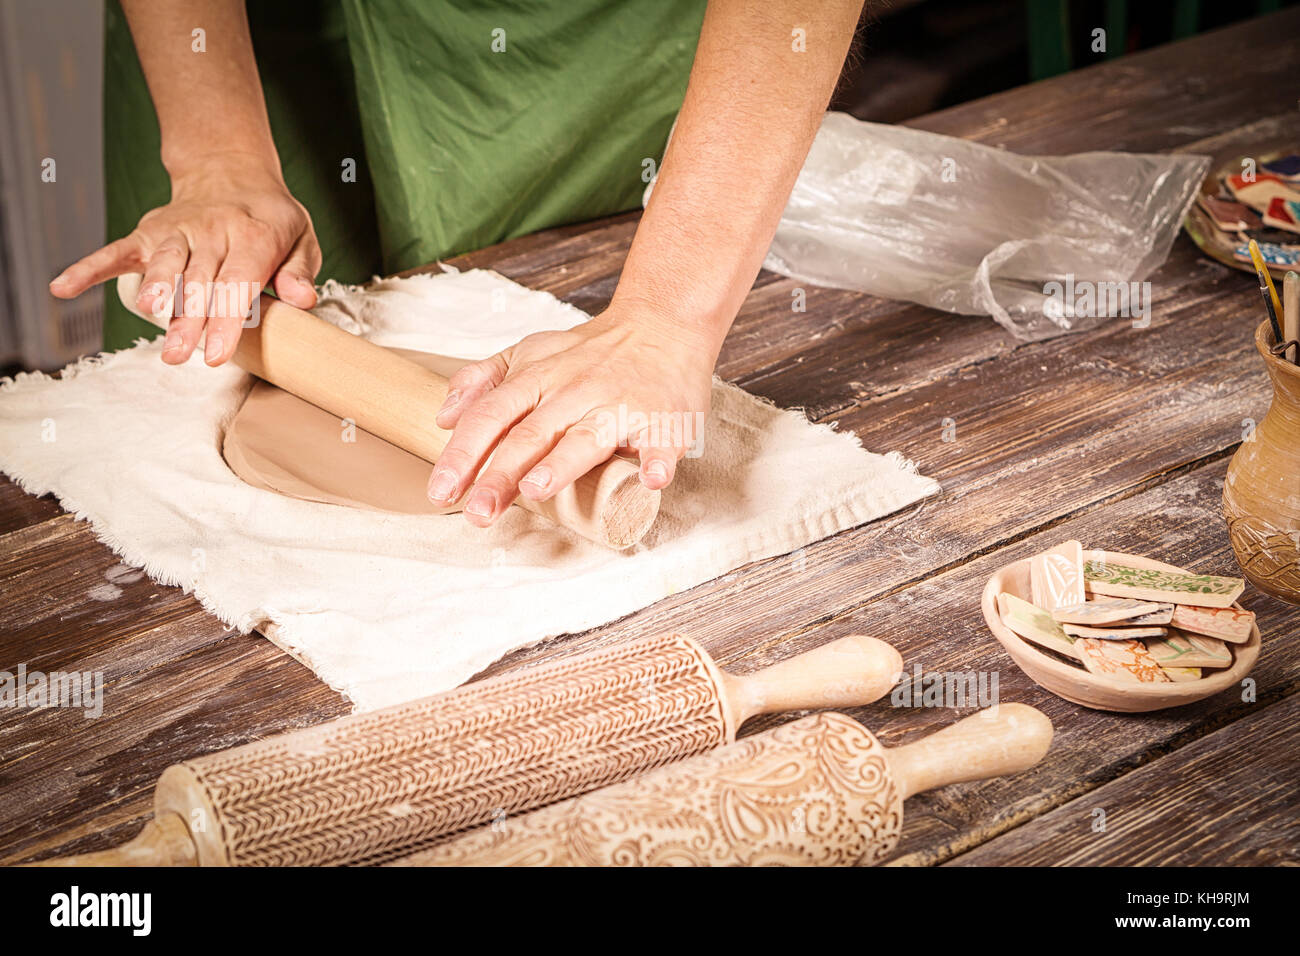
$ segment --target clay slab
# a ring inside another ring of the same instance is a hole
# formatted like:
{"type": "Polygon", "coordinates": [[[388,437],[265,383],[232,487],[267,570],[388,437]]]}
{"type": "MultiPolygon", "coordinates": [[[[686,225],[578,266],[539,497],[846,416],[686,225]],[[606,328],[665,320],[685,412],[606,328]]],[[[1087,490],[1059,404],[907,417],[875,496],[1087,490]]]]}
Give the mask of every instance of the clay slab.
{"type": "Polygon", "coordinates": [[[1233,659],[1232,653],[1224,642],[1214,638],[1173,632],[1166,637],[1147,641],[1147,649],[1162,666],[1225,668],[1231,666],[1233,659]]]}
{"type": "Polygon", "coordinates": [[[1186,574],[1149,569],[1142,569],[1106,562],[1088,561],[1085,566],[1087,589],[1095,594],[1140,599],[1178,604],[1193,604],[1206,607],[1229,607],[1244,590],[1244,579],[1223,576],[1186,574]]]}
{"type": "Polygon", "coordinates": [[[1074,639],[1067,635],[1048,613],[1031,603],[1009,593],[1004,592],[998,595],[998,607],[1001,618],[1007,628],[1026,640],[1075,660],[1081,659],[1073,647],[1074,639]]]}
{"type": "Polygon", "coordinates": [[[1232,232],[1259,227],[1262,223],[1261,216],[1242,203],[1209,196],[1202,193],[1197,196],[1199,203],[1216,227],[1226,232],[1232,232]]]}
{"type": "Polygon", "coordinates": [[[1158,626],[1142,627],[1124,626],[1094,627],[1072,624],[1063,624],[1063,629],[1067,635],[1079,638],[1093,638],[1105,640],[1121,640],[1155,638],[1165,636],[1168,632],[1167,628],[1158,626]]]}
{"type": "Polygon", "coordinates": [[[1156,605],[1156,610],[1126,620],[1119,623],[1125,626],[1167,625],[1171,623],[1173,612],[1176,605],[1169,603],[1156,605]]]}
{"type": "Polygon", "coordinates": [[[1083,568],[1082,547],[1078,540],[1070,540],[1031,558],[1031,595],[1033,604],[1042,609],[1052,611],[1061,607],[1082,604],[1086,599],[1083,568]]]}
{"type": "MultiPolygon", "coordinates": [[[[1288,200],[1282,197],[1276,197],[1271,202],[1263,217],[1263,222],[1269,226],[1292,233],[1300,233],[1300,202],[1293,200],[1288,200]]],[[[1300,236],[1294,236],[1294,241],[1300,242],[1300,236]]]]}
{"type": "Polygon", "coordinates": [[[1273,199],[1278,198],[1295,201],[1300,199],[1300,194],[1293,185],[1274,177],[1264,174],[1257,177],[1254,182],[1246,182],[1239,176],[1229,177],[1226,181],[1229,189],[1235,199],[1261,214],[1266,211],[1273,199]]]}
{"type": "Polygon", "coordinates": [[[1254,612],[1234,607],[1216,608],[1187,605],[1175,605],[1171,625],[1181,630],[1209,636],[1233,643],[1244,643],[1249,640],[1255,621],[1254,612]]]}
{"type": "Polygon", "coordinates": [[[1300,184],[1300,155],[1293,154],[1260,164],[1259,169],[1265,173],[1276,177],[1280,179],[1300,184]]]}
{"type": "MultiPolygon", "coordinates": [[[[1300,261],[1300,252],[1296,248],[1270,243],[1263,243],[1258,246],[1262,258],[1267,265],[1280,268],[1288,268],[1296,266],[1300,261]]],[[[1233,249],[1233,258],[1242,262],[1253,262],[1247,244],[1241,244],[1233,249]]]]}
{"type": "Polygon", "coordinates": [[[1156,611],[1162,606],[1155,602],[1145,602],[1129,598],[1101,598],[1059,608],[1051,612],[1052,619],[1060,623],[1066,623],[1097,626],[1114,622],[1128,621],[1135,617],[1156,611]]]}
{"type": "Polygon", "coordinates": [[[1074,644],[1085,667],[1092,673],[1110,677],[1126,682],[1145,683],[1164,683],[1173,682],[1140,640],[1112,641],[1093,638],[1079,638],[1074,644]]]}

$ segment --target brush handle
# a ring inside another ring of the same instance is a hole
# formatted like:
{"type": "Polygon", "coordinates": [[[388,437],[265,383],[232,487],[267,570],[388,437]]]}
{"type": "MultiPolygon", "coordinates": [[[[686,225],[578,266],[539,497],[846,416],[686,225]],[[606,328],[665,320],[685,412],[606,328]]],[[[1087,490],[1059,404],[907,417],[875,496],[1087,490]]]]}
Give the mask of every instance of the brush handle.
{"type": "Polygon", "coordinates": [[[889,764],[903,799],[920,792],[956,783],[1015,773],[1033,766],[1047,753],[1053,736],[1053,728],[1049,718],[1034,708],[1023,704],[1010,703],[999,705],[964,719],[915,743],[889,749],[889,764]]]}
{"type": "Polygon", "coordinates": [[[854,635],[833,641],[747,676],[720,675],[732,735],[746,719],[760,714],[799,710],[864,706],[887,694],[898,680],[903,670],[902,656],[890,645],[873,637],[854,635]]]}
{"type": "MultiPolygon", "coordinates": [[[[1283,327],[1282,341],[1300,340],[1300,275],[1292,271],[1285,273],[1283,281],[1283,327]]],[[[1285,359],[1294,363],[1297,359],[1297,348],[1293,346],[1286,350],[1285,359]]]]}
{"type": "MultiPolygon", "coordinates": [[[[427,461],[435,463],[452,434],[436,425],[434,419],[448,392],[447,378],[302,310],[264,294],[260,298],[260,322],[242,331],[233,360],[239,367],[427,461]]],[[[640,483],[638,466],[617,456],[596,467],[564,491],[543,503],[520,497],[514,503],[600,544],[619,550],[630,547],[646,536],[657,515],[661,495],[640,483]]],[[[118,278],[117,291],[122,304],[136,315],[164,329],[168,319],[140,312],[134,307],[143,276],[131,273],[118,278]]]]}

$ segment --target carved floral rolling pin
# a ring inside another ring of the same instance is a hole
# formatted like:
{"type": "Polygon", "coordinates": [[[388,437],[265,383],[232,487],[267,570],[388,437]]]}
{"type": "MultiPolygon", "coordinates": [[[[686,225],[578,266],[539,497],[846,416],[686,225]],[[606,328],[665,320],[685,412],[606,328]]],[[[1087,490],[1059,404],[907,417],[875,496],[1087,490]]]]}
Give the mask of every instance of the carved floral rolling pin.
{"type": "Polygon", "coordinates": [[[806,717],[715,751],[513,819],[507,818],[394,863],[405,866],[480,865],[875,865],[888,857],[898,842],[906,797],[952,783],[1020,772],[1038,762],[1048,750],[1053,732],[1049,719],[1036,709],[1020,704],[1005,704],[962,720],[913,744],[887,749],[861,725],[840,713],[824,713],[806,717]]]}
{"type": "Polygon", "coordinates": [[[723,673],[697,643],[682,635],[664,634],[574,656],[384,710],[357,715],[173,765],[163,772],[155,789],[155,817],[135,840],[120,848],[49,863],[77,865],[311,865],[380,863],[413,853],[446,834],[604,786],[665,763],[711,750],[734,740],[737,728],[750,716],[784,710],[865,705],[887,694],[902,670],[901,656],[890,645],[862,635],[842,638],[744,677],[723,673]]]}
{"type": "MultiPolygon", "coordinates": [[[[433,371],[270,296],[261,295],[259,325],[243,330],[233,360],[243,369],[415,455],[433,464],[444,449],[451,433],[436,426],[433,416],[447,396],[447,380],[433,371]]],[[[637,465],[616,456],[544,503],[520,497],[515,503],[589,539],[615,549],[628,548],[645,537],[657,516],[661,494],[641,484],[637,465]]],[[[125,308],[148,321],[165,328],[165,321],[134,309],[142,275],[134,274],[118,278],[117,293],[125,308]]]]}

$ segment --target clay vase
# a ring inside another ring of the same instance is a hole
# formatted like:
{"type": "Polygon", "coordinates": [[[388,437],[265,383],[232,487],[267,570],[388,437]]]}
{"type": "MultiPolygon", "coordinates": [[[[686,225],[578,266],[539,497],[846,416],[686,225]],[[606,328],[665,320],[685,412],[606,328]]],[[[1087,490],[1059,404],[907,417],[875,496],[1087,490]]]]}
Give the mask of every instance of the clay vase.
{"type": "Polygon", "coordinates": [[[1245,576],[1262,590],[1292,604],[1300,604],[1300,367],[1270,353],[1270,347],[1277,344],[1267,321],[1260,324],[1255,337],[1256,347],[1264,360],[1274,391],[1271,407],[1250,438],[1242,443],[1230,462],[1224,485],[1223,509],[1236,559],[1245,576]]]}

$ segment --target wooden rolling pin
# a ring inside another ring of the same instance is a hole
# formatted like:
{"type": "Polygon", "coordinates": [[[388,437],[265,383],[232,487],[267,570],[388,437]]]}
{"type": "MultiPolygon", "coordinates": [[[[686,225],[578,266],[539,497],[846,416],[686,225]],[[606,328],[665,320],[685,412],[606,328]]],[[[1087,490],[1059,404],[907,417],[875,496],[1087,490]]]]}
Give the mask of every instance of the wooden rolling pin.
{"type": "Polygon", "coordinates": [[[1049,719],[1033,707],[1011,703],[968,717],[913,744],[884,748],[864,727],[842,714],[821,712],[714,751],[516,818],[500,818],[492,824],[393,863],[402,866],[525,865],[570,866],[669,865],[874,865],[886,859],[899,841],[905,798],[919,792],[953,783],[1019,772],[1037,763],[1047,751],[1054,731],[1049,719]]]}
{"type": "MultiPolygon", "coordinates": [[[[434,419],[446,396],[449,384],[442,376],[302,310],[264,294],[260,301],[260,324],[243,330],[232,360],[243,369],[427,461],[435,463],[452,433],[436,426],[434,419]]],[[[638,466],[615,456],[546,502],[536,502],[520,496],[515,503],[591,540],[615,549],[626,549],[641,540],[653,524],[659,508],[660,492],[648,489],[640,482],[638,466]]],[[[129,273],[118,278],[117,293],[127,310],[164,329],[167,321],[135,310],[142,275],[129,273]]]]}
{"type": "Polygon", "coordinates": [[[901,658],[891,646],[870,637],[846,637],[742,678],[722,672],[695,642],[679,634],[665,634],[574,656],[376,712],[361,714],[173,765],[163,772],[155,789],[155,817],[134,841],[118,849],[48,862],[57,865],[307,865],[381,863],[415,852],[443,835],[603,786],[665,763],[716,748],[734,740],[737,727],[750,716],[783,710],[864,705],[885,695],[903,670],[901,658]]]}

